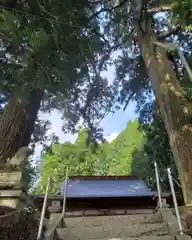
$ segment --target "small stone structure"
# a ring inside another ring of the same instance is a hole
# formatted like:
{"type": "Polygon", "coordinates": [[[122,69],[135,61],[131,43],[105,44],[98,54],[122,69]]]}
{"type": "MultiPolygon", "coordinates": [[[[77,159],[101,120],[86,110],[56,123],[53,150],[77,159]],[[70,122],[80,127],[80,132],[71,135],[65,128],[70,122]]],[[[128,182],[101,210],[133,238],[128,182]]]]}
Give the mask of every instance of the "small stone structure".
{"type": "Polygon", "coordinates": [[[16,208],[21,207],[21,203],[22,203],[21,199],[24,197],[25,193],[24,189],[21,188],[22,174],[20,171],[14,171],[16,172],[10,171],[5,172],[5,171],[0,173],[0,206],[10,206],[8,207],[16,208]]]}
{"type": "Polygon", "coordinates": [[[11,207],[16,209],[21,208],[24,203],[26,194],[26,192],[24,188],[23,173],[23,165],[24,163],[27,159],[30,151],[27,147],[23,147],[18,150],[18,151],[13,158],[7,161],[4,165],[0,166],[0,206],[6,206],[11,207]]]}
{"type": "Polygon", "coordinates": [[[61,212],[61,205],[60,201],[52,201],[51,205],[52,206],[48,207],[49,212],[52,213],[57,213],[61,212]]]}

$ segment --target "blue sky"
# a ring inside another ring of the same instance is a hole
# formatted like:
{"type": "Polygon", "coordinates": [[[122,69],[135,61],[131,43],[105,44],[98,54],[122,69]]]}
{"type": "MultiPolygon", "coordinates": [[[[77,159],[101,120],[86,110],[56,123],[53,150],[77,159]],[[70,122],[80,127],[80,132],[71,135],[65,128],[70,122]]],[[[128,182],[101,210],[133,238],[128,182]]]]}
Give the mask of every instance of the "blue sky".
{"type": "MultiPolygon", "coordinates": [[[[134,112],[135,108],[134,104],[131,103],[125,112],[121,110],[122,111],[119,111],[114,114],[110,114],[101,122],[101,126],[104,130],[104,134],[106,137],[108,136],[117,134],[123,130],[126,126],[129,120],[133,120],[137,117],[136,116],[134,112]]],[[[76,139],[76,135],[66,134],[61,131],[62,126],[63,124],[63,120],[61,120],[61,115],[59,112],[55,111],[50,114],[40,114],[40,118],[50,120],[52,124],[52,128],[48,131],[51,133],[55,133],[59,138],[61,142],[68,141],[72,141],[72,142],[76,139]]]]}

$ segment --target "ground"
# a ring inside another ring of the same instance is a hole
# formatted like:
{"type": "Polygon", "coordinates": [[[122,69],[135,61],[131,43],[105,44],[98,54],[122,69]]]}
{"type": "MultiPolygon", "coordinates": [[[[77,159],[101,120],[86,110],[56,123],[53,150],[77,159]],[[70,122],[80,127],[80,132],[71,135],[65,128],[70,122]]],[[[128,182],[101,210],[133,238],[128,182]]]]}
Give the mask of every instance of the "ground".
{"type": "Polygon", "coordinates": [[[14,240],[18,239],[19,240],[32,240],[36,239],[38,227],[38,221],[33,218],[32,215],[27,214],[22,212],[23,213],[17,214],[10,214],[16,210],[16,209],[4,206],[0,206],[0,239],[3,240],[14,240]]]}

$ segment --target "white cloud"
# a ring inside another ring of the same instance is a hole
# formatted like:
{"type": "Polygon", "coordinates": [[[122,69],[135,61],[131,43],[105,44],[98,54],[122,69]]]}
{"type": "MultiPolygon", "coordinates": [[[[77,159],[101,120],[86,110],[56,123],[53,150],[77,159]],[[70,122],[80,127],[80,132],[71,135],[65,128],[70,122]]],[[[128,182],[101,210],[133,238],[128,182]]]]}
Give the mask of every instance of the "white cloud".
{"type": "Polygon", "coordinates": [[[109,143],[113,141],[119,134],[120,133],[115,132],[105,137],[106,139],[109,143]]]}

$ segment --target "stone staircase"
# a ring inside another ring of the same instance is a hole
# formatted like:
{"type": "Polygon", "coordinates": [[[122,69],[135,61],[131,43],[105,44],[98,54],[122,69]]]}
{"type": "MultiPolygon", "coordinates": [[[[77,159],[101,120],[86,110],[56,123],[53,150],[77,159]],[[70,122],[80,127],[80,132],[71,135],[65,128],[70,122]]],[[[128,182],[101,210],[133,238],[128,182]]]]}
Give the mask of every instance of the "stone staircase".
{"type": "Polygon", "coordinates": [[[94,216],[72,217],[65,217],[65,228],[57,228],[57,235],[60,240],[172,240],[175,238],[170,236],[169,237],[167,224],[162,222],[160,213],[155,213],[145,214],[140,213],[140,214],[115,215],[107,216],[94,216]]]}

